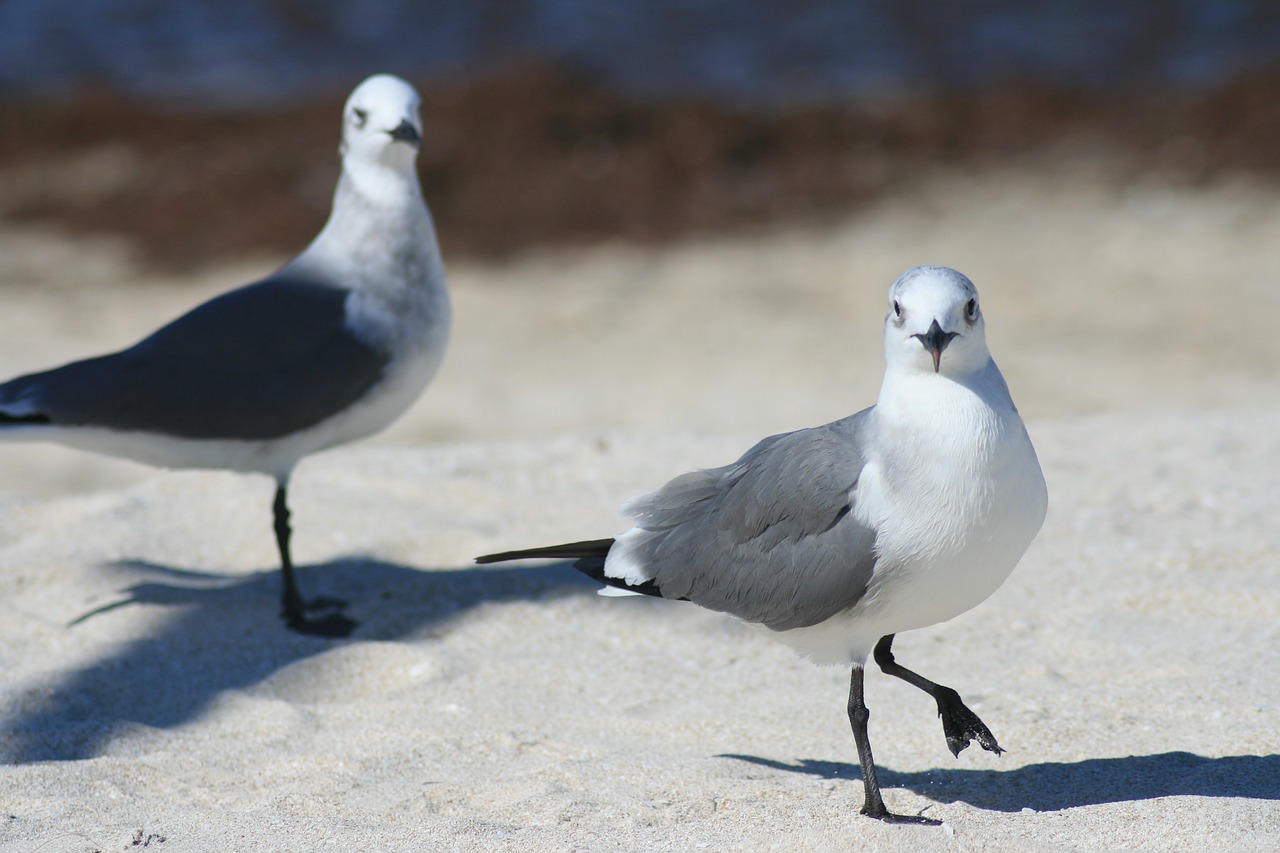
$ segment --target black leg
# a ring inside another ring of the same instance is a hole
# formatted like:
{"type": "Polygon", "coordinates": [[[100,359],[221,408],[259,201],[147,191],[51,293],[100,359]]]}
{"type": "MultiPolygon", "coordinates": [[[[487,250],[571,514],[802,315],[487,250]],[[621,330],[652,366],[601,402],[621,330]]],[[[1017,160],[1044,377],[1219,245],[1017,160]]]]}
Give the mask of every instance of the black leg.
{"type": "Polygon", "coordinates": [[[287,488],[279,484],[275,492],[273,507],[273,527],[281,562],[283,591],[282,598],[282,614],[287,620],[300,616],[306,608],[297,587],[295,573],[291,558],[289,544],[291,533],[289,522],[290,514],[287,504],[287,488]]]}
{"type": "Polygon", "coordinates": [[[894,635],[887,635],[880,640],[874,651],[874,659],[884,673],[899,678],[929,694],[935,700],[943,726],[948,747],[955,757],[975,739],[984,750],[999,754],[1004,751],[986,725],[967,707],[954,689],[933,682],[897,663],[891,650],[894,635]]]}
{"type": "Polygon", "coordinates": [[[848,714],[856,745],[863,777],[865,798],[861,813],[870,817],[892,823],[907,823],[927,825],[940,825],[941,821],[918,815],[902,815],[889,812],[884,804],[878,782],[868,735],[869,712],[864,699],[864,671],[862,666],[853,666],[852,671],[848,707],[848,714]]]}
{"type": "Polygon", "coordinates": [[[274,531],[281,561],[282,579],[282,615],[288,628],[299,633],[329,637],[344,637],[349,635],[359,623],[339,613],[329,613],[317,619],[310,619],[305,615],[308,610],[341,608],[345,603],[335,599],[318,599],[308,603],[301,596],[297,584],[289,547],[291,532],[287,502],[287,487],[283,484],[278,484],[273,504],[274,531]]]}

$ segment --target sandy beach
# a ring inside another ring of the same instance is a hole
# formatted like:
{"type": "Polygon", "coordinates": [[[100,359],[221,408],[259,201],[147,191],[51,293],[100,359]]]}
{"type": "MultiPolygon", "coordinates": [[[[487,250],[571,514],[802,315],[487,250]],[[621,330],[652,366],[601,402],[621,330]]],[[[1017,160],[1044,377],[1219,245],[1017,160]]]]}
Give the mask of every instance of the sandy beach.
{"type": "MultiPolygon", "coordinates": [[[[1056,167],[937,173],[836,223],[756,230],[656,248],[615,244],[523,254],[501,263],[450,263],[456,333],[441,375],[414,409],[381,437],[304,460],[292,483],[296,554],[307,591],[344,597],[362,626],[345,642],[296,636],[280,629],[266,478],[157,470],[45,446],[0,444],[0,849],[7,851],[636,850],[1280,850],[1280,381],[1280,186],[1227,176],[1196,184],[1117,180],[1103,159],[1056,167]],[[949,754],[929,698],[874,671],[867,677],[872,737],[889,807],[943,819],[942,828],[888,826],[857,816],[862,789],[845,711],[848,671],[811,666],[759,631],[679,602],[603,598],[567,565],[471,566],[480,552],[617,533],[616,505],[688,468],[728,463],[763,434],[830,421],[873,403],[879,385],[885,289],[907,266],[941,262],[966,272],[982,291],[991,348],[1024,415],[1050,484],[1050,518],[1007,585],[980,607],[944,625],[902,635],[894,649],[906,664],[959,690],[1009,752],[949,754]]],[[[175,278],[143,270],[122,243],[15,227],[0,228],[0,370],[5,376],[126,345],[199,300],[271,270],[281,258],[253,257],[175,278]]]]}

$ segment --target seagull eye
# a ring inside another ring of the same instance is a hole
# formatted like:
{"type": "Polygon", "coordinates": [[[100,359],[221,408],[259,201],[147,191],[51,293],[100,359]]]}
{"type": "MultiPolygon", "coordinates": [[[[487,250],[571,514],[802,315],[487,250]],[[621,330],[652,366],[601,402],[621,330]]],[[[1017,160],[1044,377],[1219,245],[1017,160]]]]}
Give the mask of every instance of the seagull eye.
{"type": "Polygon", "coordinates": [[[895,300],[892,305],[894,313],[896,317],[902,317],[902,310],[901,306],[899,302],[895,300]]]}
{"type": "Polygon", "coordinates": [[[357,128],[362,128],[368,120],[368,114],[366,110],[359,108],[354,108],[353,111],[354,123],[357,128]]]}
{"type": "Polygon", "coordinates": [[[970,299],[966,305],[966,316],[971,321],[976,320],[978,311],[978,307],[976,299],[970,299]]]}

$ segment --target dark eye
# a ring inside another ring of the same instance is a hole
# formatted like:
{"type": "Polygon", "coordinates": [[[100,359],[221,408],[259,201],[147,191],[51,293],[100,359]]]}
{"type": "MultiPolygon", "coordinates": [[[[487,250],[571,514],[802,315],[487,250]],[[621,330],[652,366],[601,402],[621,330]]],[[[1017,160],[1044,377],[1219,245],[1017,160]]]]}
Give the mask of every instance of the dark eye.
{"type": "Polygon", "coordinates": [[[893,303],[893,310],[896,317],[901,317],[902,313],[901,305],[896,299],[893,303]]]}
{"type": "Polygon", "coordinates": [[[976,320],[978,311],[976,299],[970,299],[966,305],[966,315],[970,321],[976,320]]]}
{"type": "Polygon", "coordinates": [[[354,108],[353,110],[354,122],[357,128],[363,127],[367,121],[368,117],[368,114],[366,110],[359,108],[354,108]]]}

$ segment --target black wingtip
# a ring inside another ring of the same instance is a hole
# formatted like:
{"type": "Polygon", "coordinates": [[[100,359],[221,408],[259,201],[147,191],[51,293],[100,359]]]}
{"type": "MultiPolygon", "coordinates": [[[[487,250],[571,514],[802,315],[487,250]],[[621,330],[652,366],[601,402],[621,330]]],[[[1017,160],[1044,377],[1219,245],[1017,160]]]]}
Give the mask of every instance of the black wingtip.
{"type": "Polygon", "coordinates": [[[53,422],[48,416],[40,413],[18,416],[0,412],[0,426],[9,425],[48,425],[53,422]]]}
{"type": "Polygon", "coordinates": [[[590,540],[545,547],[510,551],[485,555],[475,558],[475,562],[482,565],[524,559],[574,559],[573,567],[579,572],[604,585],[645,595],[663,597],[662,592],[652,580],[637,584],[631,584],[622,579],[606,576],[604,572],[605,558],[616,540],[608,539],[590,540]]]}
{"type": "Polygon", "coordinates": [[[526,559],[572,559],[576,560],[605,557],[615,540],[610,539],[588,540],[558,545],[509,551],[484,555],[474,559],[477,564],[487,564],[526,559]]]}

